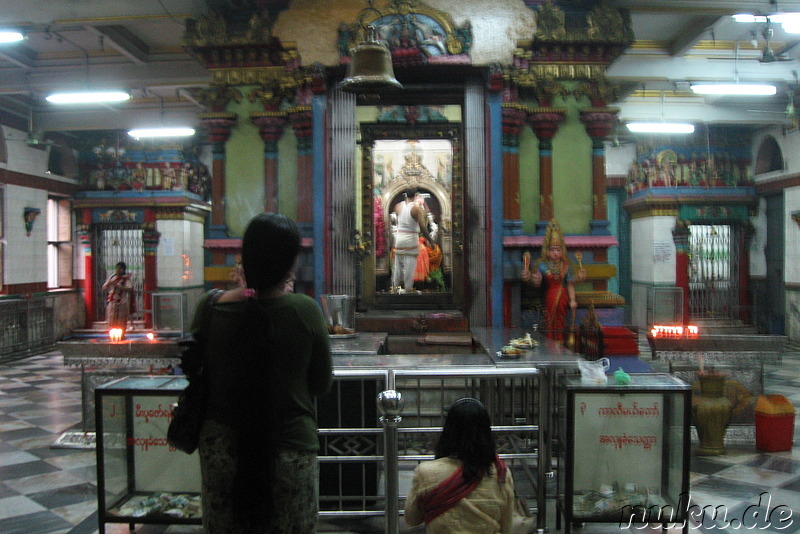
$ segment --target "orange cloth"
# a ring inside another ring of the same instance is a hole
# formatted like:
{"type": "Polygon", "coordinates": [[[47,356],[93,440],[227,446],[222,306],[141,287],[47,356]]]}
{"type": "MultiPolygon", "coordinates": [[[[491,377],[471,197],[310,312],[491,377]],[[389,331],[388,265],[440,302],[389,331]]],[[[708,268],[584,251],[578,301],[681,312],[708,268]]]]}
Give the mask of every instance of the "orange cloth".
{"type": "Polygon", "coordinates": [[[443,255],[440,247],[438,244],[434,244],[433,248],[427,248],[429,259],[429,267],[430,271],[434,271],[440,268],[442,263],[443,255]]]}
{"type": "Polygon", "coordinates": [[[414,282],[424,282],[428,276],[430,271],[429,249],[425,244],[424,238],[419,238],[419,252],[417,259],[414,275],[414,282]]]}

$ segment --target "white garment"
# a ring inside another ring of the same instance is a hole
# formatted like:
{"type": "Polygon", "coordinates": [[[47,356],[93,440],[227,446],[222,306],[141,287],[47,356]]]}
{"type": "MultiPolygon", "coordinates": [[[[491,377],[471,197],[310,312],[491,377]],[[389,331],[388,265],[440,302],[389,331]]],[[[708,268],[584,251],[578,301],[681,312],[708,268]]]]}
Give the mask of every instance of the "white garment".
{"type": "Polygon", "coordinates": [[[419,252],[419,227],[418,223],[411,214],[411,209],[415,204],[408,202],[404,202],[398,217],[397,229],[395,233],[394,254],[394,263],[392,277],[392,283],[395,288],[401,285],[401,280],[404,290],[409,291],[413,290],[413,279],[419,252]]]}

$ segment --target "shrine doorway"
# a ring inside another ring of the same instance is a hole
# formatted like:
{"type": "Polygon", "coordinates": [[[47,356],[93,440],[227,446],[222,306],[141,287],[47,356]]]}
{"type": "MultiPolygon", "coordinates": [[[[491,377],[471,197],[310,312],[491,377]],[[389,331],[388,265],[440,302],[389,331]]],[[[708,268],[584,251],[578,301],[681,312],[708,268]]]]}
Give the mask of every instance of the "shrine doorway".
{"type": "Polygon", "coordinates": [[[365,305],[375,308],[403,308],[405,303],[419,309],[456,309],[462,307],[464,290],[463,235],[463,176],[462,172],[460,126],[449,123],[445,125],[425,125],[407,126],[371,124],[362,126],[362,235],[366,236],[372,253],[365,257],[362,293],[365,305]],[[425,210],[429,233],[433,233],[436,246],[430,252],[423,250],[418,259],[419,265],[429,268],[418,274],[413,291],[398,295],[392,283],[394,209],[410,189],[420,194],[420,205],[425,210]]]}

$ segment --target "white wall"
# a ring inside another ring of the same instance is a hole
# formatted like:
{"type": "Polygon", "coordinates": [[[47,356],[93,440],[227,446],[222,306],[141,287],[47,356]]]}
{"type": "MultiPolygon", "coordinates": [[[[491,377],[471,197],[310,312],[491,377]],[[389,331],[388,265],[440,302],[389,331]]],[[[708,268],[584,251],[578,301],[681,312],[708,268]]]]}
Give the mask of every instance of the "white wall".
{"type": "Polygon", "coordinates": [[[767,272],[765,249],[766,243],[767,218],[766,215],[766,200],[760,197],[756,215],[750,219],[754,229],[754,233],[751,239],[749,252],[750,258],[750,274],[754,277],[765,277],[767,272]]]}
{"type": "Polygon", "coordinates": [[[672,231],[675,225],[675,217],[669,216],[656,216],[652,217],[640,218],[631,220],[631,231],[632,277],[633,281],[661,285],[674,285],[676,278],[676,255],[672,231]]]}
{"type": "Polygon", "coordinates": [[[158,287],[175,288],[194,287],[203,285],[204,266],[203,257],[203,227],[202,223],[183,220],[157,220],[157,231],[161,234],[157,252],[157,267],[158,287]]]}
{"type": "Polygon", "coordinates": [[[607,176],[626,176],[636,158],[637,145],[634,143],[629,143],[623,144],[617,147],[612,146],[608,141],[605,145],[605,171],[607,176]]]}
{"type": "Polygon", "coordinates": [[[4,285],[47,282],[47,260],[46,217],[48,193],[43,190],[35,189],[5,184],[5,199],[3,208],[5,249],[4,285]],[[26,235],[24,220],[24,209],[27,207],[39,209],[40,213],[33,225],[31,236],[26,235]]]}

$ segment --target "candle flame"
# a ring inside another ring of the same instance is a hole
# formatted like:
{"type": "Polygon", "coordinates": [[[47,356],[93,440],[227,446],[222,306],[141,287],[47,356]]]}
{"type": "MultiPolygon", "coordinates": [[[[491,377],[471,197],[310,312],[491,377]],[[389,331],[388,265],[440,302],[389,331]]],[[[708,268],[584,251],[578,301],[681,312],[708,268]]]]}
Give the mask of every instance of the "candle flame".
{"type": "Polygon", "coordinates": [[[115,342],[120,342],[122,338],[122,329],[120,328],[113,328],[109,330],[109,337],[110,341],[115,342]]]}
{"type": "Polygon", "coordinates": [[[153,332],[148,332],[146,335],[147,339],[150,341],[155,341],[155,336],[153,332]]]}

